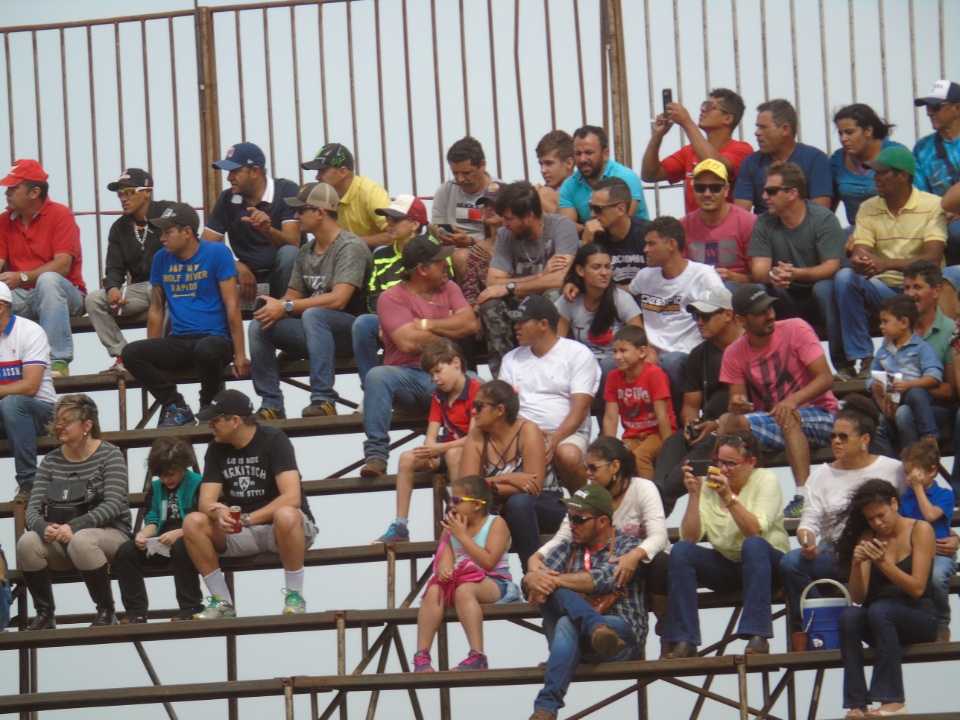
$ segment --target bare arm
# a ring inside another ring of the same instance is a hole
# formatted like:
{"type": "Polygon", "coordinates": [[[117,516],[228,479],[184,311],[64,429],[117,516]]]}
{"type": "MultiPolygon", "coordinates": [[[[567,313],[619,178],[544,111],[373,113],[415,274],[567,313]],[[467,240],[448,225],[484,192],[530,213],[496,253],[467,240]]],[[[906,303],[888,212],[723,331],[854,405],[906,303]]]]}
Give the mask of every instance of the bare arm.
{"type": "Polygon", "coordinates": [[[234,350],[233,372],[236,377],[241,378],[246,377],[249,373],[249,362],[245,354],[245,343],[241,312],[239,306],[238,287],[235,278],[231,277],[219,282],[222,300],[226,310],[230,332],[234,350]]]}
{"type": "Polygon", "coordinates": [[[148,313],[147,330],[147,338],[160,338],[162,334],[166,300],[165,292],[162,286],[151,285],[151,300],[148,313]]]}
{"type": "Polygon", "coordinates": [[[833,201],[832,196],[817,196],[819,197],[812,198],[811,201],[826,208],[830,209],[832,205],[833,201]]]}
{"type": "Polygon", "coordinates": [[[734,204],[748,211],[752,211],[753,207],[753,201],[746,199],[734,199],[734,204]]]}
{"type": "Polygon", "coordinates": [[[62,276],[66,277],[72,267],[73,259],[71,255],[67,253],[59,253],[54,255],[53,259],[46,263],[36,268],[26,271],[22,271],[28,278],[26,282],[22,282],[20,276],[22,272],[9,272],[3,273],[2,281],[13,289],[25,285],[35,284],[40,275],[49,272],[54,272],[62,276]]]}
{"type": "Polygon", "coordinates": [[[657,418],[659,433],[664,442],[672,435],[672,430],[670,422],[668,404],[669,400],[664,399],[653,401],[654,412],[657,418]]]}
{"type": "Polygon", "coordinates": [[[459,310],[449,317],[443,318],[417,319],[398,328],[391,334],[391,338],[397,347],[403,352],[414,353],[420,352],[423,346],[439,336],[458,339],[477,332],[478,323],[477,318],[471,307],[466,307],[459,310]]]}
{"type": "Polygon", "coordinates": [[[298,470],[289,470],[276,475],[276,482],[280,495],[267,505],[250,513],[250,525],[272,523],[277,510],[283,507],[291,507],[299,509],[301,504],[301,489],[300,476],[298,470]]]}

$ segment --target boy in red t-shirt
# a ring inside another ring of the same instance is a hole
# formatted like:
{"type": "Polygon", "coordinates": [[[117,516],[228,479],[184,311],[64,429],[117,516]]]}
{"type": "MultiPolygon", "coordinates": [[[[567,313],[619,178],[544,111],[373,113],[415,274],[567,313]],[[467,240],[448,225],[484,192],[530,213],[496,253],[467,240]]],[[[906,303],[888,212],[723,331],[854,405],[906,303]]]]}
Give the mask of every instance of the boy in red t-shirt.
{"type": "Polygon", "coordinates": [[[409,541],[408,519],[415,471],[447,472],[451,484],[457,480],[463,446],[473,418],[476,395],[481,385],[479,381],[466,375],[467,361],[461,348],[454,342],[446,338],[438,338],[425,345],[421,357],[421,368],[430,375],[436,387],[432,397],[424,445],[402,453],[399,460],[397,479],[397,516],[386,533],[374,542],[379,543],[409,541]]]}
{"type": "Polygon", "coordinates": [[[634,326],[624,326],[615,335],[613,341],[613,357],[617,367],[607,377],[604,395],[606,404],[601,435],[616,437],[618,420],[622,422],[624,429],[623,441],[636,457],[639,476],[649,479],[653,478],[654,464],[665,440],[678,429],[672,405],[669,378],[660,367],[646,362],[648,352],[647,337],[644,329],[634,326]]]}

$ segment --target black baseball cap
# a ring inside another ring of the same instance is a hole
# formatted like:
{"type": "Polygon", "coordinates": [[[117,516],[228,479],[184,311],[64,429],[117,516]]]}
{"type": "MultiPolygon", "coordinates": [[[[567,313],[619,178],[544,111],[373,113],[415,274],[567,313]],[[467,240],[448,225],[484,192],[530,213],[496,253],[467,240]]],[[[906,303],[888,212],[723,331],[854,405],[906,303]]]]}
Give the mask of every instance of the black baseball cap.
{"type": "Polygon", "coordinates": [[[138,168],[129,168],[125,169],[117,181],[109,183],[107,187],[108,191],[115,192],[122,187],[149,188],[153,188],[154,182],[150,174],[145,170],[138,168]]]}
{"type": "Polygon", "coordinates": [[[405,270],[415,270],[420,264],[426,264],[449,257],[455,250],[455,246],[442,246],[425,234],[421,234],[409,240],[402,252],[402,265],[405,270]]]}
{"type": "Polygon", "coordinates": [[[736,315],[761,314],[778,299],[768,295],[761,285],[754,283],[749,283],[740,286],[733,294],[732,301],[732,309],[736,315]]]}
{"type": "Polygon", "coordinates": [[[559,321],[559,312],[553,302],[541,295],[533,295],[525,297],[516,310],[508,310],[506,314],[512,322],[523,322],[529,320],[546,320],[552,327],[556,327],[559,321]]]}
{"type": "Polygon", "coordinates": [[[198,214],[194,208],[185,203],[175,203],[164,211],[160,217],[149,219],[150,224],[162,230],[175,226],[182,227],[190,227],[194,230],[194,234],[198,234],[200,222],[198,214]]]}
{"type": "Polygon", "coordinates": [[[234,389],[226,389],[216,395],[209,406],[199,411],[196,416],[199,421],[207,422],[222,416],[237,416],[246,417],[254,414],[254,408],[249,398],[243,393],[234,389]]]}
{"type": "Polygon", "coordinates": [[[331,143],[322,147],[317,153],[314,159],[301,164],[302,168],[310,170],[320,170],[332,167],[336,168],[345,167],[350,171],[354,171],[355,167],[354,157],[347,147],[339,143],[331,143]]]}

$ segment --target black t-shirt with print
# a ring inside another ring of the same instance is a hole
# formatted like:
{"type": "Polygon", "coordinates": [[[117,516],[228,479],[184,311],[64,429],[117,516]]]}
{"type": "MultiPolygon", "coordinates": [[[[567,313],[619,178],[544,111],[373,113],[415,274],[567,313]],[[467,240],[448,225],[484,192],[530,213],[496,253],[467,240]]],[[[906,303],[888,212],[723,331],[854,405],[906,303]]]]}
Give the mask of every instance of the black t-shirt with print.
{"type": "MultiPolygon", "coordinates": [[[[267,505],[280,495],[275,478],[281,473],[292,470],[299,473],[292,443],[283,432],[276,428],[258,425],[253,438],[245,447],[238,449],[229,444],[210,442],[205,457],[202,483],[221,483],[223,502],[229,506],[240,506],[245,513],[250,513],[267,505]]],[[[313,521],[306,497],[301,488],[301,510],[313,521]]]]}

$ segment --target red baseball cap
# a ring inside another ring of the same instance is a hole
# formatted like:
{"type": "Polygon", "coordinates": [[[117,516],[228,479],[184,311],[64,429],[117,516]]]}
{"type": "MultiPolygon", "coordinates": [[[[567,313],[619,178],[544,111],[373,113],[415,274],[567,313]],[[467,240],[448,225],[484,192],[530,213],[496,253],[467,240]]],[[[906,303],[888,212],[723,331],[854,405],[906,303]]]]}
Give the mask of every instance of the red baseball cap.
{"type": "Polygon", "coordinates": [[[38,161],[31,159],[21,159],[15,161],[7,176],[0,181],[0,186],[12,187],[18,185],[24,181],[47,182],[48,176],[38,161]]]}

